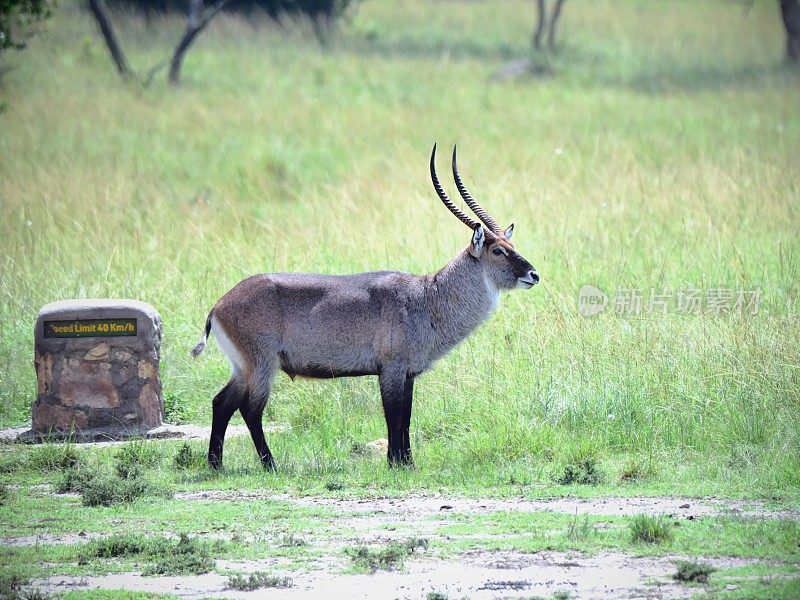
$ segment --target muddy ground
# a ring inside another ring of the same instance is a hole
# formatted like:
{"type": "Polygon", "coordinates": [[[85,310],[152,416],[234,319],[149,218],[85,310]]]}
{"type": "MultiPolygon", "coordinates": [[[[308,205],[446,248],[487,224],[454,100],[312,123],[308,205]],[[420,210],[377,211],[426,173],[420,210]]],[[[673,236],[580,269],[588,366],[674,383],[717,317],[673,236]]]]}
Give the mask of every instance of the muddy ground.
{"type": "MultiPolygon", "coordinates": [[[[341,549],[355,543],[377,547],[415,535],[435,540],[441,524],[463,522],[465,516],[504,511],[550,511],[580,515],[620,516],[644,513],[670,515],[676,519],[690,519],[730,514],[761,519],[800,518],[798,511],[773,511],[758,503],[705,498],[655,497],[532,500],[514,499],[479,499],[440,495],[416,495],[404,498],[342,499],[221,491],[179,492],[175,498],[193,502],[235,502],[274,499],[306,506],[324,506],[341,516],[334,519],[346,534],[311,536],[306,542],[321,547],[322,552],[300,568],[283,558],[254,561],[217,561],[217,571],[245,573],[263,571],[292,578],[289,589],[268,589],[271,598],[423,598],[435,591],[449,598],[505,598],[552,597],[554,593],[569,592],[571,598],[603,599],[634,598],[687,598],[704,591],[703,585],[687,585],[674,581],[675,562],[686,556],[638,557],[616,552],[602,552],[592,555],[574,552],[471,551],[445,559],[425,551],[416,551],[397,569],[366,574],[350,573],[341,549]]],[[[244,592],[228,589],[228,577],[218,572],[195,576],[145,577],[135,572],[93,577],[54,576],[32,582],[33,587],[55,593],[76,589],[123,589],[172,594],[186,598],[260,598],[266,590],[244,592]]],[[[80,543],[99,536],[95,534],[46,535],[2,538],[2,546],[80,543]]],[[[755,559],[699,557],[715,567],[725,568],[759,564],[755,559]]],[[[202,537],[226,537],[222,533],[202,537]]]]}
{"type": "MultiPolygon", "coordinates": [[[[321,562],[302,573],[283,571],[292,578],[292,587],[284,589],[268,589],[269,598],[425,598],[430,592],[438,592],[450,598],[473,598],[477,599],[545,597],[560,591],[569,592],[571,598],[606,600],[628,598],[687,598],[703,589],[680,584],[671,578],[678,557],[636,558],[617,553],[604,553],[589,557],[578,553],[543,552],[532,554],[505,552],[472,552],[462,555],[459,560],[417,559],[407,561],[402,571],[381,571],[370,574],[338,575],[335,563],[321,562]]],[[[265,590],[244,592],[227,589],[228,577],[217,574],[183,577],[143,577],[135,572],[97,577],[55,577],[34,582],[36,586],[52,592],[96,588],[133,589],[150,592],[175,594],[185,598],[225,597],[230,598],[252,598],[264,596],[265,590]]],[[[222,561],[221,567],[241,571],[269,570],[280,574],[280,561],[231,563],[222,561]]],[[[751,564],[756,561],[711,558],[708,562],[718,568],[751,564]]]]}

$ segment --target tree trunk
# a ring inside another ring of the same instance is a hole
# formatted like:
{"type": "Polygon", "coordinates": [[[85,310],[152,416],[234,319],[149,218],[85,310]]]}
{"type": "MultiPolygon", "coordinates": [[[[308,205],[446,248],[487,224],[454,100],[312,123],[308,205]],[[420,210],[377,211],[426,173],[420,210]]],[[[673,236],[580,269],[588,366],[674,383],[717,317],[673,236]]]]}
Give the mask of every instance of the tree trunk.
{"type": "Polygon", "coordinates": [[[542,39],[546,26],[547,18],[545,0],[537,0],[537,21],[533,36],[532,37],[532,45],[536,50],[540,50],[542,45],[542,39]]]}
{"type": "Polygon", "coordinates": [[[796,66],[800,66],[800,0],[780,0],[780,6],[787,37],[787,59],[796,66]]]}
{"type": "Polygon", "coordinates": [[[565,0],[556,0],[550,19],[548,31],[548,48],[552,51],[555,46],[555,34],[558,21],[560,17],[563,5],[565,0]]]}
{"type": "Polygon", "coordinates": [[[205,10],[203,0],[190,0],[187,18],[187,25],[183,36],[174,51],[170,66],[168,78],[171,85],[176,86],[180,85],[180,74],[184,57],[186,52],[197,37],[216,14],[220,10],[227,4],[228,0],[218,0],[212,6],[205,10]]]}
{"type": "Polygon", "coordinates": [[[88,0],[88,5],[98,24],[107,46],[118,71],[123,78],[129,78],[133,73],[128,64],[123,51],[118,40],[107,8],[103,0],[88,0]]]}

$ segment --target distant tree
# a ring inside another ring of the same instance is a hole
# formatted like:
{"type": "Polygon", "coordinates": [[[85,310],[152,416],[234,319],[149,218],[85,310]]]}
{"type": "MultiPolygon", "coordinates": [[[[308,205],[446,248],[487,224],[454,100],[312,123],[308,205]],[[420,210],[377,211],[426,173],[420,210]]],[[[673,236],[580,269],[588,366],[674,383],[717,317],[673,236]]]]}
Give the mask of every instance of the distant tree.
{"type": "Polygon", "coordinates": [[[10,48],[19,49],[24,48],[24,42],[34,29],[36,24],[49,17],[51,10],[51,0],[0,0],[0,53],[10,48]]]}
{"type": "MultiPolygon", "coordinates": [[[[171,59],[158,64],[150,70],[143,81],[144,85],[149,85],[156,73],[162,69],[168,62],[170,66],[168,76],[168,80],[171,85],[176,86],[180,84],[180,75],[185,54],[196,38],[219,11],[227,4],[230,0],[218,0],[206,9],[203,0],[189,0],[186,28],[172,55],[171,59]]],[[[123,78],[129,78],[135,74],[127,61],[117,36],[107,7],[104,0],[87,0],[89,8],[95,18],[118,71],[123,78]]]]}
{"type": "Polygon", "coordinates": [[[555,38],[557,26],[565,0],[553,0],[550,3],[545,0],[537,0],[537,21],[532,38],[532,46],[537,50],[542,50],[543,43],[545,32],[547,36],[547,49],[551,51],[555,48],[555,38]],[[548,5],[551,5],[551,10],[548,11],[548,5]]]}
{"type": "Polygon", "coordinates": [[[800,66],[800,0],[780,0],[781,11],[787,37],[787,59],[795,65],[800,66]]]}
{"type": "Polygon", "coordinates": [[[117,37],[107,8],[103,0],[88,0],[88,5],[97,22],[113,60],[116,66],[118,71],[123,78],[127,78],[133,75],[133,70],[129,67],[123,51],[117,37]]]}

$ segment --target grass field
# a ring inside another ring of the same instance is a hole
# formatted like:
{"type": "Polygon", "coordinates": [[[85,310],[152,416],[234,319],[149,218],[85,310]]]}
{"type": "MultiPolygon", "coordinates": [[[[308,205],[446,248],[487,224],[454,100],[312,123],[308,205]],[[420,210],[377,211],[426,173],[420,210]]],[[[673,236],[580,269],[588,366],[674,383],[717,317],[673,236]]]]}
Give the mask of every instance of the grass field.
{"type": "MultiPolygon", "coordinates": [[[[0,426],[25,425],[36,393],[32,331],[39,306],[61,298],[130,297],[154,304],[165,320],[161,367],[168,420],[210,425],[210,400],[228,378],[228,364],[215,345],[195,362],[188,355],[216,298],[250,273],[277,271],[344,273],[390,268],[419,273],[435,271],[467,244],[470,234],[437,200],[426,171],[430,146],[459,144],[460,167],[472,191],[501,223],[516,222],[516,246],[541,272],[542,285],[505,296],[495,317],[417,383],[412,433],[417,469],[388,471],[382,461],[352,457],[352,447],[386,435],[374,378],[292,382],[280,375],[265,418],[283,427],[268,437],[280,470],[276,476],[261,474],[250,440],[235,437],[226,451],[227,472],[217,476],[176,474],[163,456],[156,478],[181,490],[268,488],[277,492],[359,495],[440,491],[494,496],[703,495],[766,500],[785,507],[800,501],[800,235],[800,102],[800,77],[783,64],[783,34],[776,3],[714,1],[571,1],[566,4],[557,54],[543,60],[553,74],[496,83],[489,78],[508,61],[527,56],[534,11],[530,1],[368,0],[351,13],[324,48],[301,24],[284,30],[225,14],[215,21],[188,55],[181,89],[168,89],[162,73],[149,88],[119,80],[90,18],[73,2],[63,0],[46,29],[23,53],[4,55],[0,97],[0,426]],[[684,314],[672,299],[666,315],[647,308],[652,291],[693,289],[758,292],[758,314],[684,314]],[[583,285],[597,286],[613,299],[607,312],[587,319],[578,312],[578,293],[583,285]],[[615,315],[613,294],[626,289],[644,290],[641,314],[615,315]],[[595,485],[559,485],[567,465],[588,465],[599,473],[595,485]]],[[[130,60],[140,73],[164,58],[182,31],[179,18],[146,23],[128,16],[117,23],[130,60]]],[[[753,529],[740,533],[755,557],[771,542],[781,558],[797,564],[797,521],[781,521],[775,538],[753,529]]],[[[25,487],[53,481],[23,449],[4,450],[2,482],[25,487]]],[[[56,505],[83,523],[104,510],[131,524],[153,509],[147,500],[126,510],[79,508],[63,497],[56,505]]],[[[14,492],[7,508],[13,533],[27,535],[17,519],[54,510],[14,492]]],[[[667,546],[670,552],[712,548],[714,539],[697,530],[667,546]]],[[[554,548],[598,549],[597,541],[567,538],[554,548]]],[[[790,598],[798,589],[780,579],[772,593],[790,598]]],[[[109,463],[109,454],[85,448],[80,457],[109,463]]],[[[601,548],[629,547],[613,530],[601,548]]],[[[172,530],[196,531],[203,526],[186,521],[172,530]]],[[[84,530],[69,520],[63,532],[84,530]]]]}

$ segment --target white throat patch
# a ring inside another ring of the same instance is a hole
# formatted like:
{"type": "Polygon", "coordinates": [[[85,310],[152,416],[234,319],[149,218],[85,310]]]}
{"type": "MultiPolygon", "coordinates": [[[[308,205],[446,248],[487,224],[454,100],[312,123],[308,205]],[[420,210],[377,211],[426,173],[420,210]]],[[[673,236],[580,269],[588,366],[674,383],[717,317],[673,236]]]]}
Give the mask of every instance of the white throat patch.
{"type": "Polygon", "coordinates": [[[499,304],[500,298],[500,292],[496,286],[491,282],[486,274],[484,274],[484,284],[487,292],[491,300],[490,309],[492,312],[496,310],[499,304]]]}

